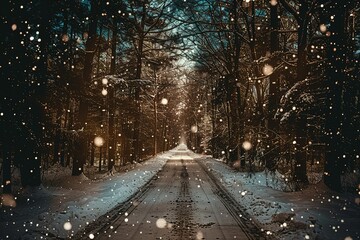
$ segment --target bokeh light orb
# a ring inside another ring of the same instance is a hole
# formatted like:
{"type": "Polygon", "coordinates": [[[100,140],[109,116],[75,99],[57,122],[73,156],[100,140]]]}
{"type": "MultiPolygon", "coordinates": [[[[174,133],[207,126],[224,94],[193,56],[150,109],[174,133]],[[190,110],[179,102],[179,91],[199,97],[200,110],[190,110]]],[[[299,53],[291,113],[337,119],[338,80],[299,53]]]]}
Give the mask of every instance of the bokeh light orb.
{"type": "Polygon", "coordinates": [[[68,231],[72,229],[72,226],[70,222],[65,222],[63,226],[64,230],[68,231]]]}
{"type": "Polygon", "coordinates": [[[17,25],[16,24],[12,24],[11,29],[13,30],[11,31],[16,31],[17,29],[17,25]]]}
{"type": "Polygon", "coordinates": [[[262,70],[264,75],[267,76],[271,75],[273,73],[274,69],[271,65],[267,64],[265,64],[262,70]]]}
{"type": "Polygon", "coordinates": [[[161,104],[166,105],[168,104],[168,99],[164,98],[162,98],[161,103],[161,104]]]}
{"type": "Polygon", "coordinates": [[[204,236],[202,232],[200,231],[198,231],[196,235],[196,240],[199,240],[204,239],[204,236]]]}
{"type": "Polygon", "coordinates": [[[62,41],[64,42],[68,42],[69,40],[69,36],[67,34],[63,34],[62,37],[62,41]]]}
{"type": "Polygon", "coordinates": [[[251,149],[252,147],[252,146],[251,142],[247,141],[244,141],[242,145],[243,149],[247,151],[251,149]]]}
{"type": "Polygon", "coordinates": [[[271,0],[270,3],[272,6],[276,6],[278,4],[277,0],[271,0]]]}
{"type": "Polygon", "coordinates": [[[102,84],[105,85],[109,84],[108,83],[108,79],[107,78],[103,78],[102,80],[102,84]]]}
{"type": "Polygon", "coordinates": [[[192,125],[194,126],[191,126],[191,132],[195,133],[198,132],[198,127],[196,125],[192,125]]]}
{"type": "Polygon", "coordinates": [[[321,24],[319,27],[321,32],[324,33],[327,31],[327,26],[325,24],[321,24]]]}
{"type": "Polygon", "coordinates": [[[0,195],[0,201],[1,205],[9,207],[16,207],[16,202],[14,196],[10,194],[2,194],[4,195],[0,195]]]}
{"type": "Polygon", "coordinates": [[[163,218],[159,218],[158,220],[157,218],[156,225],[158,228],[165,228],[167,224],[166,220],[163,218]]]}
{"type": "Polygon", "coordinates": [[[94,138],[94,142],[95,146],[100,147],[104,145],[104,139],[102,137],[98,136],[94,138]]]}

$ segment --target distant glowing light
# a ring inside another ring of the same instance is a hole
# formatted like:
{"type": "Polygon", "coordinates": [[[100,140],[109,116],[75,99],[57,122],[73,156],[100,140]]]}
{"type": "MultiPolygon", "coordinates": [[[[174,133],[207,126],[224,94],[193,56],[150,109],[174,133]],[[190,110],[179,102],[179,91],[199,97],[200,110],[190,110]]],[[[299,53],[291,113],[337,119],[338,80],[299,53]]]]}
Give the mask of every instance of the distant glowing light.
{"type": "Polygon", "coordinates": [[[287,227],[287,223],[285,221],[284,223],[279,226],[283,228],[287,227]]]}
{"type": "Polygon", "coordinates": [[[273,73],[274,69],[271,65],[267,64],[265,64],[262,70],[264,75],[267,76],[271,75],[273,73]]]}
{"type": "Polygon", "coordinates": [[[191,126],[191,132],[195,133],[198,132],[198,127],[196,125],[192,125],[194,126],[191,126]]]}
{"type": "Polygon", "coordinates": [[[251,142],[247,141],[244,141],[242,145],[243,148],[247,151],[251,149],[252,147],[252,146],[251,142]]]}
{"type": "Polygon", "coordinates": [[[96,238],[95,237],[94,234],[90,233],[92,234],[89,234],[89,238],[92,239],[96,238]]]}
{"type": "Polygon", "coordinates": [[[167,224],[166,220],[163,218],[159,218],[158,220],[157,218],[156,225],[158,228],[165,228],[167,224]]]}
{"type": "Polygon", "coordinates": [[[94,138],[94,142],[95,146],[100,147],[104,145],[104,139],[102,137],[98,136],[94,138]]]}
{"type": "Polygon", "coordinates": [[[278,4],[277,0],[271,0],[270,3],[272,6],[276,6],[278,4]]]}
{"type": "Polygon", "coordinates": [[[13,30],[11,31],[16,31],[17,29],[17,25],[16,24],[12,24],[11,29],[13,30]]]}
{"type": "Polygon", "coordinates": [[[0,199],[1,205],[11,207],[16,207],[16,202],[14,197],[12,196],[14,195],[8,194],[4,194],[2,195],[1,195],[0,199]]]}
{"type": "Polygon", "coordinates": [[[70,222],[65,222],[63,226],[64,230],[68,231],[72,229],[72,226],[70,222]]]}
{"type": "Polygon", "coordinates": [[[103,96],[106,96],[108,93],[109,92],[105,89],[103,89],[101,93],[102,93],[103,96]]]}
{"type": "Polygon", "coordinates": [[[31,40],[29,41],[33,41],[34,39],[34,37],[32,35],[29,39],[31,40]]]}
{"type": "Polygon", "coordinates": [[[108,79],[107,78],[103,78],[102,80],[102,84],[105,85],[109,84],[108,83],[108,79]]]}
{"type": "Polygon", "coordinates": [[[327,26],[325,24],[321,24],[320,27],[319,27],[321,32],[324,33],[327,31],[327,26]]]}
{"type": "Polygon", "coordinates": [[[202,232],[200,231],[198,231],[196,235],[196,240],[199,240],[204,239],[204,236],[202,232]]]}
{"type": "Polygon", "coordinates": [[[64,42],[68,42],[69,40],[69,36],[67,34],[63,34],[62,37],[62,41],[64,42]]]}
{"type": "Polygon", "coordinates": [[[162,98],[161,103],[161,104],[166,105],[168,104],[168,99],[164,98],[162,98]]]}

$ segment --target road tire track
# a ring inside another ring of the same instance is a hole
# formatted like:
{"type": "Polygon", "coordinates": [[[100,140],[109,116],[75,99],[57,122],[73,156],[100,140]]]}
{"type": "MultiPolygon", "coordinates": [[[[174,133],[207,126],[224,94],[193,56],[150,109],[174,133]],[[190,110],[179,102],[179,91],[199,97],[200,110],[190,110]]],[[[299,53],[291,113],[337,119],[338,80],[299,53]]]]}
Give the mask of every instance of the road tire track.
{"type": "Polygon", "coordinates": [[[213,187],[213,191],[219,198],[223,204],[228,210],[239,226],[244,232],[249,239],[255,240],[259,240],[263,239],[272,240],[276,239],[275,237],[267,235],[262,231],[258,223],[253,220],[250,215],[246,212],[244,208],[238,204],[238,203],[233,197],[219,181],[215,175],[210,171],[208,169],[201,158],[196,160],[201,167],[207,175],[211,181],[213,187]]]}

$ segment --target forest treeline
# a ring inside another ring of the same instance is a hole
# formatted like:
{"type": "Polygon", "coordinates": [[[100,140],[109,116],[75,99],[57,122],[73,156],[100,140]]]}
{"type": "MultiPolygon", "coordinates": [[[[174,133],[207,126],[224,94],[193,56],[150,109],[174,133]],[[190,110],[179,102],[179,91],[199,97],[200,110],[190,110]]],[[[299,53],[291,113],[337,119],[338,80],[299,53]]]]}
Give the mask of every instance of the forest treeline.
{"type": "Polygon", "coordinates": [[[300,190],[308,184],[312,172],[323,173],[325,183],[334,190],[357,190],[357,185],[347,185],[348,179],[353,183],[359,183],[359,96],[360,86],[359,77],[360,21],[358,1],[312,0],[273,0],[269,1],[229,0],[218,1],[172,0],[96,0],[30,1],[18,0],[1,2],[1,43],[2,54],[0,67],[1,87],[0,123],[1,127],[2,184],[3,192],[10,193],[12,184],[11,173],[14,168],[20,169],[22,186],[37,186],[41,184],[41,172],[54,164],[72,167],[73,176],[81,175],[87,167],[95,166],[101,171],[113,171],[116,167],[140,161],[177,145],[181,136],[186,138],[189,148],[197,152],[204,152],[226,160],[230,164],[242,171],[279,171],[294,184],[294,190],[300,190]]]}

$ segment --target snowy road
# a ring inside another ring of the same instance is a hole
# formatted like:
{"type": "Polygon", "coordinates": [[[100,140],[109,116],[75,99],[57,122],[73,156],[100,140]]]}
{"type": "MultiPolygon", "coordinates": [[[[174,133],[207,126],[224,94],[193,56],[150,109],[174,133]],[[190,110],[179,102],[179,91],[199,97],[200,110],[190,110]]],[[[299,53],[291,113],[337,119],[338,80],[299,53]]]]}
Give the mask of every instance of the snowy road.
{"type": "Polygon", "coordinates": [[[185,145],[180,145],[174,149],[160,154],[149,160],[129,166],[126,171],[119,172],[114,175],[105,175],[97,180],[91,180],[84,176],[72,177],[70,168],[57,165],[45,171],[43,185],[38,188],[24,189],[15,195],[17,206],[13,208],[0,208],[0,239],[130,239],[281,239],[285,240],[316,239],[359,239],[359,206],[350,195],[331,192],[321,183],[313,185],[301,192],[286,192],[273,189],[277,187],[283,188],[282,178],[277,178],[264,172],[253,173],[252,178],[245,172],[236,171],[222,162],[208,156],[198,155],[188,150],[185,145]],[[254,225],[250,219],[256,222],[262,231],[254,225]]]}
{"type": "Polygon", "coordinates": [[[175,154],[166,164],[163,169],[152,182],[150,182],[144,191],[130,201],[114,210],[89,227],[90,231],[86,231],[83,236],[94,234],[95,239],[216,239],[261,239],[257,231],[250,221],[246,221],[236,213],[236,206],[231,206],[231,203],[224,197],[224,193],[210,177],[204,169],[198,162],[202,160],[193,160],[184,152],[183,157],[179,154],[175,154]],[[108,221],[105,219],[112,219],[108,221]]]}

